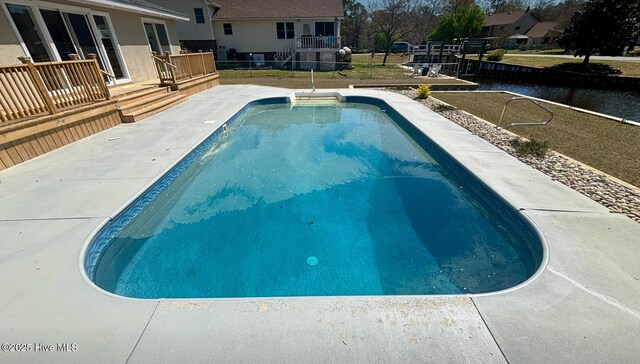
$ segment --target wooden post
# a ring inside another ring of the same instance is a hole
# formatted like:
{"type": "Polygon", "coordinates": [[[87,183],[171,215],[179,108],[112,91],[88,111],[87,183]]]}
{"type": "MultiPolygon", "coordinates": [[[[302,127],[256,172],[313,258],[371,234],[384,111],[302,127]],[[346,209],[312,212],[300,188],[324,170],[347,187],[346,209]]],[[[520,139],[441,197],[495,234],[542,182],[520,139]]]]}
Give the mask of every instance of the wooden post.
{"type": "Polygon", "coordinates": [[[69,60],[80,60],[80,59],[79,55],[74,53],[70,53],[69,55],[68,53],[68,57],[71,59],[69,60]]]}
{"type": "Polygon", "coordinates": [[[486,42],[487,41],[483,41],[483,42],[480,49],[478,62],[477,65],[474,75],[473,80],[473,82],[477,82],[478,77],[479,77],[481,65],[482,63],[483,53],[485,52],[486,42]]]}
{"type": "Polygon", "coordinates": [[[41,97],[45,103],[50,114],[55,114],[57,111],[57,107],[56,107],[53,99],[47,90],[34,65],[30,57],[17,57],[20,61],[28,66],[28,71],[29,75],[36,87],[41,97]]]}
{"type": "Polygon", "coordinates": [[[204,54],[202,50],[199,50],[200,58],[202,66],[202,75],[207,74],[207,69],[205,61],[204,54]]]}
{"type": "Polygon", "coordinates": [[[89,53],[86,55],[87,59],[92,60],[95,67],[92,72],[95,76],[96,77],[96,81],[99,85],[100,89],[102,90],[106,100],[110,99],[110,95],[108,87],[107,87],[105,82],[104,82],[101,70],[97,61],[97,55],[93,53],[89,53]]]}
{"type": "Polygon", "coordinates": [[[186,54],[185,56],[187,60],[189,72],[189,78],[192,78],[193,76],[193,74],[191,62],[191,58],[190,54],[186,54]]]}

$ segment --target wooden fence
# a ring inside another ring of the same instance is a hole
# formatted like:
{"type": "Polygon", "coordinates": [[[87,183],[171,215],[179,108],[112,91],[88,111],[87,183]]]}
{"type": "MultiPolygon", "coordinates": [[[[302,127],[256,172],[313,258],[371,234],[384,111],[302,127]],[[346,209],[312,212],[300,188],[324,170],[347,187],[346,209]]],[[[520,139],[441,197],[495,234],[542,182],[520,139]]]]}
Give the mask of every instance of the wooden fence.
{"type": "Polygon", "coordinates": [[[36,116],[57,113],[64,110],[98,101],[109,99],[109,92],[102,74],[95,59],[55,62],[31,63],[28,58],[22,58],[23,64],[15,65],[0,66],[0,123],[36,116]]]}
{"type": "Polygon", "coordinates": [[[152,56],[155,63],[159,78],[162,84],[174,84],[178,82],[199,76],[217,73],[213,52],[199,52],[197,53],[189,53],[173,55],[159,55],[155,54],[152,56]]]}

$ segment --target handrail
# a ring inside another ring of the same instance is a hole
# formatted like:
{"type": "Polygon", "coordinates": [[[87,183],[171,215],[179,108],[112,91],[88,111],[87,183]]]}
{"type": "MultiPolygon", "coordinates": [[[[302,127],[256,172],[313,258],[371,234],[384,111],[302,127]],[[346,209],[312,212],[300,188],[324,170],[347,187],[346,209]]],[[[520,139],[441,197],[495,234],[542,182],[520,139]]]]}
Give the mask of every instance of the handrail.
{"type": "Polygon", "coordinates": [[[550,118],[543,122],[528,122],[512,123],[507,126],[507,129],[513,126],[529,126],[544,125],[548,124],[552,120],[554,116],[553,112],[532,98],[527,96],[516,96],[506,101],[499,121],[496,127],[500,127],[504,117],[507,107],[512,101],[519,100],[528,100],[530,101],[550,114],[550,118]]]}
{"type": "Polygon", "coordinates": [[[115,76],[101,69],[100,70],[100,71],[102,74],[107,76],[110,77],[110,78],[115,80],[116,78],[115,76]]]}
{"type": "Polygon", "coordinates": [[[177,68],[176,66],[158,57],[154,55],[151,55],[152,58],[165,64],[175,69],[177,68]]]}
{"type": "Polygon", "coordinates": [[[151,55],[157,70],[159,79],[162,85],[174,85],[182,81],[210,74],[217,73],[213,51],[205,52],[184,53],[175,55],[166,54],[161,56],[151,55]]]}

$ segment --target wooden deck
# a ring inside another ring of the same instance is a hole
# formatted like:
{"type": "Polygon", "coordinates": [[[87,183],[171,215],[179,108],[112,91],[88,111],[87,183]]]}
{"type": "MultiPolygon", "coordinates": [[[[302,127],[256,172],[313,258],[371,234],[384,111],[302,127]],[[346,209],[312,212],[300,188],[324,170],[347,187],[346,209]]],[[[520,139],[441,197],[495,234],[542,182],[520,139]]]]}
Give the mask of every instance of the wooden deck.
{"type": "Polygon", "coordinates": [[[126,122],[135,122],[183,102],[191,95],[219,84],[212,53],[198,53],[192,56],[188,54],[172,56],[162,66],[169,68],[176,67],[177,71],[170,73],[171,79],[153,80],[137,83],[128,83],[107,87],[104,81],[105,73],[101,71],[95,59],[58,62],[32,63],[27,59],[23,64],[0,66],[0,170],[8,168],[83,138],[126,122]],[[172,60],[179,65],[172,66],[172,60]]]}

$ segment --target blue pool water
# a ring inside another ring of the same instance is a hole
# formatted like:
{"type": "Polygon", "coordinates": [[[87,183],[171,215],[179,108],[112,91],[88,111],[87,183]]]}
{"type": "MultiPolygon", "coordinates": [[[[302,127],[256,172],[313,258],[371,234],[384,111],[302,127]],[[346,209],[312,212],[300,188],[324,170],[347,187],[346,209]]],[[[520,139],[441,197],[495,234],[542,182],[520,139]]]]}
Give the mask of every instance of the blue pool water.
{"type": "Polygon", "coordinates": [[[87,256],[87,272],[98,286],[120,295],[143,298],[254,297],[285,296],[454,294],[496,291],[517,285],[532,275],[540,264],[540,242],[529,226],[506,205],[397,114],[382,103],[365,99],[352,99],[356,102],[294,107],[279,100],[249,106],[230,121],[227,135],[219,131],[97,235],[87,256]]]}

